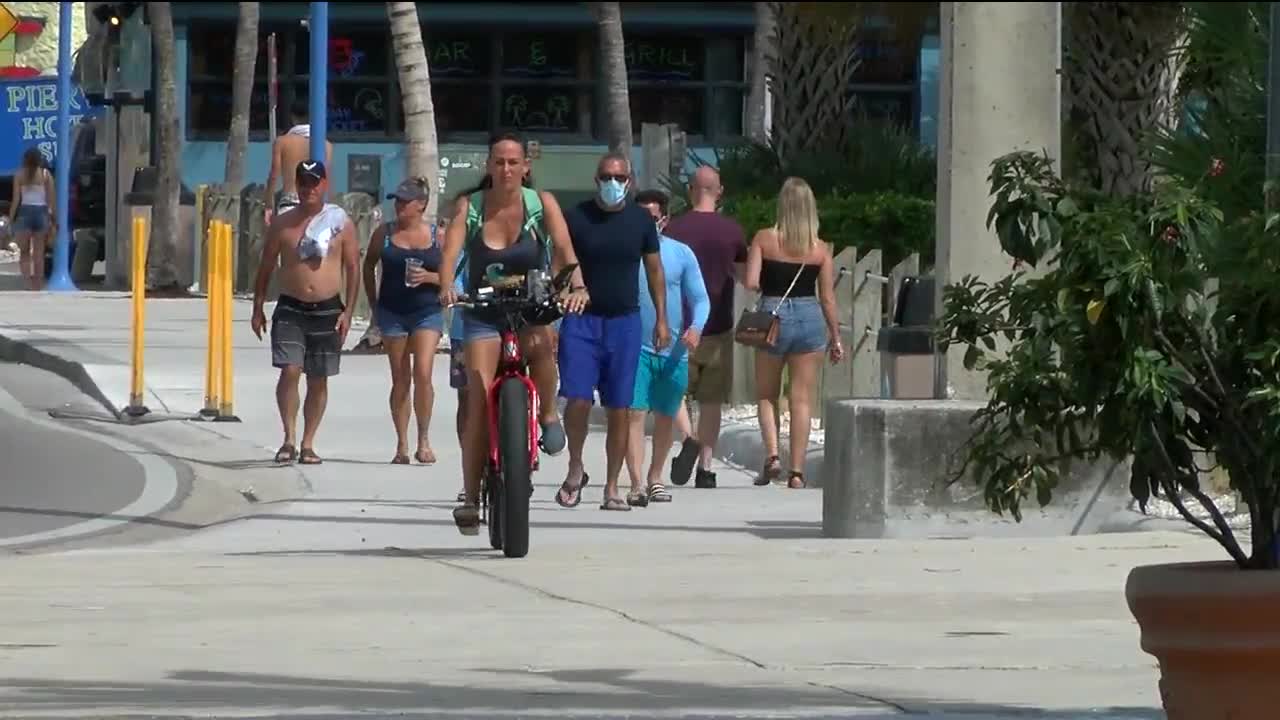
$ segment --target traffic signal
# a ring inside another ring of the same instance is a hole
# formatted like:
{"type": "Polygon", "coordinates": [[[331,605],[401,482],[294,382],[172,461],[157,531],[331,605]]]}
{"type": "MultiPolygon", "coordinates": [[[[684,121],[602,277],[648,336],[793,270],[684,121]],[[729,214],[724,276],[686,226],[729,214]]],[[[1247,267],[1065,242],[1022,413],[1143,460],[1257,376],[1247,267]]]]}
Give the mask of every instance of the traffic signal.
{"type": "Polygon", "coordinates": [[[121,28],[125,20],[131,17],[143,3],[139,2],[123,2],[119,3],[101,3],[94,10],[94,17],[107,28],[108,40],[112,43],[119,43],[121,28]]]}

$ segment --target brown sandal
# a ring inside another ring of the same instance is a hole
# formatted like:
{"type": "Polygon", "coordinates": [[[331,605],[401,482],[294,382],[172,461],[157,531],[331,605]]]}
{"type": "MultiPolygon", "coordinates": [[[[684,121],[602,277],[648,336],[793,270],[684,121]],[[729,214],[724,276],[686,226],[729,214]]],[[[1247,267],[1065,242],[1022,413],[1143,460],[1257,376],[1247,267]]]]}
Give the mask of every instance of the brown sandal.
{"type": "Polygon", "coordinates": [[[312,448],[303,448],[300,453],[299,464],[314,465],[322,464],[322,460],[312,448]]]}
{"type": "Polygon", "coordinates": [[[475,505],[469,503],[466,503],[454,509],[452,514],[456,525],[461,534],[470,536],[479,534],[480,519],[479,508],[475,505]]]}
{"type": "Polygon", "coordinates": [[[276,454],[274,459],[276,463],[283,464],[293,463],[297,457],[297,451],[293,444],[285,443],[279,449],[276,454]]]}
{"type": "Polygon", "coordinates": [[[789,473],[788,484],[788,488],[793,489],[803,489],[807,487],[807,484],[803,472],[797,471],[792,471],[789,473]]]}
{"type": "Polygon", "coordinates": [[[755,486],[766,486],[779,479],[781,474],[780,459],[778,455],[773,455],[767,459],[761,472],[754,481],[755,486]]]}

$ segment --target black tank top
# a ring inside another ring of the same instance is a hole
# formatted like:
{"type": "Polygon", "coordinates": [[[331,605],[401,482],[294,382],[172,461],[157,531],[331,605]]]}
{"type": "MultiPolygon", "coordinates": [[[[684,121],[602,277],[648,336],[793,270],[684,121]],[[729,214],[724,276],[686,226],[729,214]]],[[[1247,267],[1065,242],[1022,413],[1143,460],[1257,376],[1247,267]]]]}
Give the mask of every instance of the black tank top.
{"type": "Polygon", "coordinates": [[[527,224],[528,214],[526,207],[521,231],[515,243],[503,249],[494,249],[485,244],[483,237],[483,220],[476,226],[468,240],[466,290],[468,294],[476,293],[477,289],[488,284],[488,276],[523,275],[530,271],[541,268],[543,259],[541,243],[534,233],[523,227],[527,224]]]}
{"type": "Polygon", "coordinates": [[[442,258],[442,250],[434,237],[431,245],[423,249],[412,249],[400,247],[391,242],[397,228],[394,222],[387,222],[385,232],[384,243],[381,253],[382,273],[378,296],[379,304],[394,312],[401,313],[411,313],[439,303],[439,286],[435,284],[425,284],[414,287],[405,287],[406,262],[407,258],[415,258],[421,262],[424,270],[438,273],[442,258]]]}
{"type": "Polygon", "coordinates": [[[780,297],[786,294],[788,298],[805,297],[815,297],[817,280],[821,265],[766,259],[762,260],[760,279],[760,291],[762,296],[780,297]],[[787,291],[795,279],[795,284],[789,295],[787,291]]]}

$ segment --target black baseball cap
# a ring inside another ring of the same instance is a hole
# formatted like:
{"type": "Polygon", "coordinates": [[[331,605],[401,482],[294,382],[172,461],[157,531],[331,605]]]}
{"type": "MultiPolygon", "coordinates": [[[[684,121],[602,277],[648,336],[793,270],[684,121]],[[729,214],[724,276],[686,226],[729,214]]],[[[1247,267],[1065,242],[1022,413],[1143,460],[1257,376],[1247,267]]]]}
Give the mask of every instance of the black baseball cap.
{"type": "Polygon", "coordinates": [[[406,179],[399,184],[395,190],[388,194],[387,198],[399,200],[407,202],[422,201],[427,201],[429,197],[429,193],[424,184],[414,179],[406,179]]]}
{"type": "Polygon", "coordinates": [[[296,172],[296,176],[299,180],[304,177],[309,177],[321,181],[327,178],[327,171],[323,162],[315,160],[304,160],[297,165],[296,172]]]}

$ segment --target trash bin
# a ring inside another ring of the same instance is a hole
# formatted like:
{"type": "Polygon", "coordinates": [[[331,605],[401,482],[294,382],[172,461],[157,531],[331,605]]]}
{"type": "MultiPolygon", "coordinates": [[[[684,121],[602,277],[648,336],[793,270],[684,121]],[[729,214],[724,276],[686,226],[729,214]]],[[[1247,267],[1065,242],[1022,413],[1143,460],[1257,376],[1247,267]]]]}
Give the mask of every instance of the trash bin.
{"type": "Polygon", "coordinates": [[[934,280],[931,276],[906,278],[899,290],[892,326],[880,330],[877,341],[877,349],[881,354],[882,389],[884,397],[892,399],[932,399],[934,395],[935,369],[934,314],[933,310],[934,280]]]}

